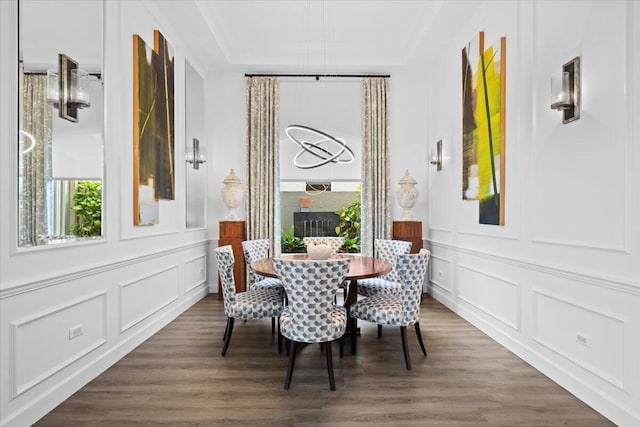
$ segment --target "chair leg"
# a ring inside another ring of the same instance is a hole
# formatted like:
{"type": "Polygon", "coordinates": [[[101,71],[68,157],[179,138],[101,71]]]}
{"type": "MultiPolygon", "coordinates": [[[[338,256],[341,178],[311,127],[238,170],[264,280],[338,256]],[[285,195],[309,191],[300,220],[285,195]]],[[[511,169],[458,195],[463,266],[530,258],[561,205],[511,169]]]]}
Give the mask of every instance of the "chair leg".
{"type": "Polygon", "coordinates": [[[275,317],[272,317],[272,336],[275,332],[275,317]]]}
{"type": "Polygon", "coordinates": [[[419,326],[419,322],[416,322],[414,326],[415,326],[415,330],[420,346],[425,357],[427,356],[427,354],[423,341],[421,334],[420,328],[419,326]]]}
{"type": "Polygon", "coordinates": [[[229,319],[228,317],[227,322],[225,328],[224,334],[222,340],[223,342],[226,341],[227,333],[228,335],[229,325],[229,319]]]}
{"type": "Polygon", "coordinates": [[[356,353],[356,346],[357,326],[357,322],[355,318],[351,318],[350,320],[351,324],[351,353],[354,354],[356,353]]]}
{"type": "Polygon", "coordinates": [[[339,356],[342,360],[344,353],[344,335],[342,335],[339,339],[339,356]]]}
{"type": "Polygon", "coordinates": [[[296,346],[296,342],[290,339],[289,352],[289,358],[286,376],[285,380],[284,389],[288,390],[290,386],[295,359],[296,346]]]}
{"type": "Polygon", "coordinates": [[[330,385],[330,390],[333,391],[336,389],[335,384],[332,355],[332,342],[324,342],[327,365],[328,372],[330,385]]]}
{"type": "Polygon", "coordinates": [[[409,351],[408,346],[406,330],[406,326],[401,326],[401,336],[404,355],[407,370],[411,370],[412,369],[411,364],[409,351]]]}
{"type": "Polygon", "coordinates": [[[382,325],[378,324],[377,327],[378,339],[380,339],[382,335],[382,325]]]}
{"type": "Polygon", "coordinates": [[[227,327],[228,329],[227,333],[225,335],[225,340],[222,351],[222,356],[224,357],[228,348],[232,333],[235,318],[230,317],[229,319],[228,317],[228,323],[227,327]]]}
{"type": "Polygon", "coordinates": [[[277,321],[278,331],[278,352],[281,353],[282,353],[282,336],[280,328],[280,319],[279,316],[277,321]]]}

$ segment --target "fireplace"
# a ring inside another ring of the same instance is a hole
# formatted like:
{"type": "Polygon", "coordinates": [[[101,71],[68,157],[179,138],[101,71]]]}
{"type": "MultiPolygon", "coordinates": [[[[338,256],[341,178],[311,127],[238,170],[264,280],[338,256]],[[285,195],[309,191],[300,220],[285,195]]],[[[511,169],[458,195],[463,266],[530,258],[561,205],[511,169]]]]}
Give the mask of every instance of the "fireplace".
{"type": "Polygon", "coordinates": [[[334,212],[293,212],[294,226],[294,235],[297,237],[332,236],[336,236],[335,228],[339,225],[339,216],[334,212]]]}

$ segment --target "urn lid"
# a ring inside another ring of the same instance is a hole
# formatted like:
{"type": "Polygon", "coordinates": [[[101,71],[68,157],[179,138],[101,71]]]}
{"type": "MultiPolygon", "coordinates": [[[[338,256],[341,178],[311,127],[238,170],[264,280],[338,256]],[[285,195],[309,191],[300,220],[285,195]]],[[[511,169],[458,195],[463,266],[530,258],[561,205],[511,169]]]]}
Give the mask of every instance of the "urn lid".
{"type": "Polygon", "coordinates": [[[409,170],[407,169],[404,176],[402,177],[398,183],[401,185],[406,184],[414,185],[417,184],[417,181],[413,178],[409,172],[409,170]]]}
{"type": "Polygon", "coordinates": [[[222,181],[224,185],[231,184],[240,184],[241,182],[239,178],[235,175],[234,169],[231,169],[229,175],[222,181]]]}

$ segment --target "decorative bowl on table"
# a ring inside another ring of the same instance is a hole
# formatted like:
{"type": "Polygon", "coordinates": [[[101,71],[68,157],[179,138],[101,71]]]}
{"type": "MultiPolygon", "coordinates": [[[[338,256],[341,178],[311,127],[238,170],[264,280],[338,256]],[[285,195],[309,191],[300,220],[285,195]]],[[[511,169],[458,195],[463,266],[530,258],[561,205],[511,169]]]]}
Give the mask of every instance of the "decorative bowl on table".
{"type": "Polygon", "coordinates": [[[329,245],[322,243],[316,244],[312,243],[307,246],[307,254],[311,260],[325,260],[329,258],[333,251],[333,249],[329,245]]]}

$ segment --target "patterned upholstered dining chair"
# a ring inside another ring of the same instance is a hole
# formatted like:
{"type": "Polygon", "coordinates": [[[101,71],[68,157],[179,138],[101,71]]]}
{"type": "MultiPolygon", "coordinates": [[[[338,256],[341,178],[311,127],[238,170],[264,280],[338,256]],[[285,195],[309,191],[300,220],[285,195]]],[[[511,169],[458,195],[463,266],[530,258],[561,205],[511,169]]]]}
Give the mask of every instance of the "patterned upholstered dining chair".
{"type": "Polygon", "coordinates": [[[407,326],[414,326],[419,343],[425,358],[427,354],[422,338],[419,323],[420,305],[422,289],[427,270],[430,252],[424,248],[417,254],[408,254],[398,255],[396,259],[396,272],[402,288],[395,294],[387,294],[381,293],[358,301],[350,307],[350,316],[352,320],[351,339],[355,339],[355,318],[375,323],[379,325],[400,326],[400,331],[405,361],[407,370],[411,370],[411,364],[406,332],[407,326]]]}
{"type": "MultiPolygon", "coordinates": [[[[242,246],[244,258],[248,268],[248,279],[249,289],[279,289],[284,293],[284,289],[282,283],[278,278],[266,277],[255,273],[251,267],[251,263],[261,259],[269,257],[271,242],[269,239],[256,239],[252,240],[242,241],[242,246]]],[[[275,333],[275,318],[272,318],[272,334],[275,333]]]]}
{"type": "Polygon", "coordinates": [[[243,254],[249,270],[249,289],[262,288],[276,288],[284,290],[280,279],[262,276],[254,272],[251,268],[251,263],[261,259],[269,257],[271,242],[269,239],[256,239],[244,241],[242,243],[243,254]]]}
{"type": "Polygon", "coordinates": [[[303,242],[306,248],[310,244],[319,244],[323,243],[329,246],[333,249],[333,253],[338,253],[340,249],[344,244],[344,237],[320,236],[315,237],[303,237],[303,242]]]}
{"type": "MultiPolygon", "coordinates": [[[[344,244],[344,237],[338,236],[311,236],[309,237],[303,237],[303,241],[305,248],[312,244],[325,244],[329,246],[332,250],[334,254],[338,253],[344,244]]],[[[348,286],[348,282],[343,282],[340,286],[341,288],[346,290],[348,286]]],[[[337,301],[334,297],[334,302],[337,301]]]]}
{"type": "Polygon", "coordinates": [[[333,341],[340,339],[340,355],[342,356],[343,344],[342,339],[346,329],[347,314],[345,308],[334,304],[334,297],[338,288],[345,278],[350,266],[350,258],[317,261],[274,259],[273,263],[274,269],[283,282],[288,298],[288,304],[280,317],[280,326],[282,335],[289,340],[289,359],[285,381],[284,388],[289,390],[295,359],[296,343],[320,343],[324,345],[331,392],[335,390],[335,382],[333,368],[331,345],[333,341]]]}
{"type": "Polygon", "coordinates": [[[365,296],[373,296],[381,293],[386,294],[395,294],[400,288],[399,279],[395,268],[396,256],[403,254],[408,254],[411,249],[412,243],[407,241],[384,239],[375,239],[375,247],[376,257],[390,262],[393,267],[391,271],[385,275],[379,277],[373,278],[362,279],[358,281],[358,294],[365,296]]]}
{"type": "MultiPolygon", "coordinates": [[[[222,355],[225,356],[228,348],[232,333],[235,319],[248,320],[246,319],[276,318],[281,316],[284,306],[283,302],[284,298],[282,289],[268,288],[250,290],[242,293],[237,293],[233,274],[234,258],[232,248],[229,244],[215,249],[215,254],[221,281],[225,314],[227,318],[222,355]]],[[[281,337],[278,333],[278,346],[281,350],[281,337]]]]}

